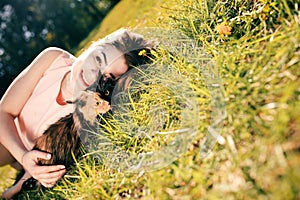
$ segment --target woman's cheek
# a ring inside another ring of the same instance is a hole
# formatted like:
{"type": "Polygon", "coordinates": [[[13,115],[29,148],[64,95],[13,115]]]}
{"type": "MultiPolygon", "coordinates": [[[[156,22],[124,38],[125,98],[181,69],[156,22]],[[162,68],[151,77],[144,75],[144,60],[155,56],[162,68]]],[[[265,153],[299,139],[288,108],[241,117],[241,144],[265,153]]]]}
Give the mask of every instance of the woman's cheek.
{"type": "Polygon", "coordinates": [[[92,85],[97,79],[98,77],[99,69],[84,69],[83,74],[85,81],[89,84],[87,85],[92,85]]]}
{"type": "Polygon", "coordinates": [[[82,67],[82,62],[83,61],[77,60],[73,63],[71,71],[72,77],[73,78],[79,77],[80,72],[82,67]]]}

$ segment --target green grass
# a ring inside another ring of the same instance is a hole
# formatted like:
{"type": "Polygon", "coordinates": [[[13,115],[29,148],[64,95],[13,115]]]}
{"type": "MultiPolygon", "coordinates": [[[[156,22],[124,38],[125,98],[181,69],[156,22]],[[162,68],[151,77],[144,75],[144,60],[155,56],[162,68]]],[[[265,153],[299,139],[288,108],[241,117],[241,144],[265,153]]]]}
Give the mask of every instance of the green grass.
{"type": "Polygon", "coordinates": [[[84,49],[88,47],[91,42],[103,37],[112,32],[120,28],[125,27],[131,28],[136,27],[149,27],[158,26],[158,24],[164,23],[163,18],[168,15],[163,12],[162,8],[166,6],[174,7],[176,1],[158,0],[154,1],[132,0],[121,0],[115,7],[95,29],[91,31],[90,35],[86,39],[82,41],[78,48],[78,54],[84,49]]]}
{"type": "Polygon", "coordinates": [[[1,168],[0,169],[0,178],[1,176],[0,181],[1,179],[0,184],[0,190],[1,192],[5,190],[7,188],[11,186],[14,182],[14,181],[16,170],[12,169],[10,166],[6,166],[1,168]]]}
{"type": "MultiPolygon", "coordinates": [[[[93,160],[84,160],[78,163],[74,175],[69,175],[58,185],[53,189],[40,194],[42,199],[56,199],[61,196],[67,199],[300,199],[300,162],[299,158],[300,140],[300,13],[296,0],[258,0],[210,1],[206,0],[160,1],[156,4],[140,1],[123,0],[110,14],[107,18],[91,35],[84,44],[121,26],[140,27],[153,25],[180,30],[196,41],[211,58],[223,82],[227,114],[221,134],[225,142],[217,143],[210,154],[203,159],[200,153],[200,143],[203,138],[203,134],[209,122],[206,117],[199,122],[198,134],[193,143],[185,154],[165,168],[147,173],[129,174],[95,164],[93,160]],[[133,12],[127,7],[142,6],[145,13],[133,12]],[[115,17],[126,11],[131,17],[115,17]],[[136,21],[136,15],[141,19],[136,21]]],[[[194,67],[178,59],[175,64],[170,66],[184,76],[197,93],[197,100],[201,116],[210,115],[210,96],[203,85],[203,71],[206,66],[194,67]]],[[[161,54],[161,62],[171,62],[168,54],[161,54]]],[[[146,117],[139,113],[140,118],[146,117]]],[[[146,100],[151,100],[152,96],[146,100]]]]}

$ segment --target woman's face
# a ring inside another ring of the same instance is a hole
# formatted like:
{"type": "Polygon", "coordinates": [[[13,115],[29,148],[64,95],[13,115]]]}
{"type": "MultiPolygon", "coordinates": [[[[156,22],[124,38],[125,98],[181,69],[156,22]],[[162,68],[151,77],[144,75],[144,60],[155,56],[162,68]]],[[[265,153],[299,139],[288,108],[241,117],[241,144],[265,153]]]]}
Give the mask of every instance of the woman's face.
{"type": "Polygon", "coordinates": [[[94,83],[97,80],[99,71],[100,70],[104,78],[109,78],[115,80],[125,73],[128,69],[124,55],[112,45],[107,44],[102,46],[96,46],[89,50],[85,52],[77,58],[73,65],[71,73],[71,82],[74,86],[75,92],[83,90],[94,83]]]}

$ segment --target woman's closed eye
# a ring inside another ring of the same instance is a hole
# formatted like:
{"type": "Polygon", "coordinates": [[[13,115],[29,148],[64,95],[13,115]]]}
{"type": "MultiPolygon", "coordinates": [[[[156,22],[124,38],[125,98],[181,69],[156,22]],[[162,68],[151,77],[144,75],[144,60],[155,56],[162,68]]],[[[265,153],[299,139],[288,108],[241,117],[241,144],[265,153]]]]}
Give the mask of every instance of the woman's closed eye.
{"type": "Polygon", "coordinates": [[[98,56],[95,57],[95,58],[98,65],[101,66],[102,65],[102,61],[100,57],[98,56]]]}
{"type": "Polygon", "coordinates": [[[106,54],[102,52],[99,53],[99,51],[95,56],[96,63],[101,66],[102,65],[107,65],[108,64],[107,61],[106,54]]]}

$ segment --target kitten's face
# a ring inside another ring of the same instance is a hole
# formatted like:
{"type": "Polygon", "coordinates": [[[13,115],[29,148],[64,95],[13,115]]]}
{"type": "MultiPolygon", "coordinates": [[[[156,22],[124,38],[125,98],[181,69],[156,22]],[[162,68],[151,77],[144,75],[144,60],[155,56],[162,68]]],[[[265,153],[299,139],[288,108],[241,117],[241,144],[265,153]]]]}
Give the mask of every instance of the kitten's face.
{"type": "Polygon", "coordinates": [[[111,108],[108,101],[106,101],[101,98],[100,97],[98,93],[90,91],[82,91],[79,96],[78,100],[76,104],[76,108],[78,112],[80,112],[83,119],[79,119],[79,120],[83,120],[89,122],[89,124],[93,124],[99,114],[103,114],[109,111],[111,108]]]}

